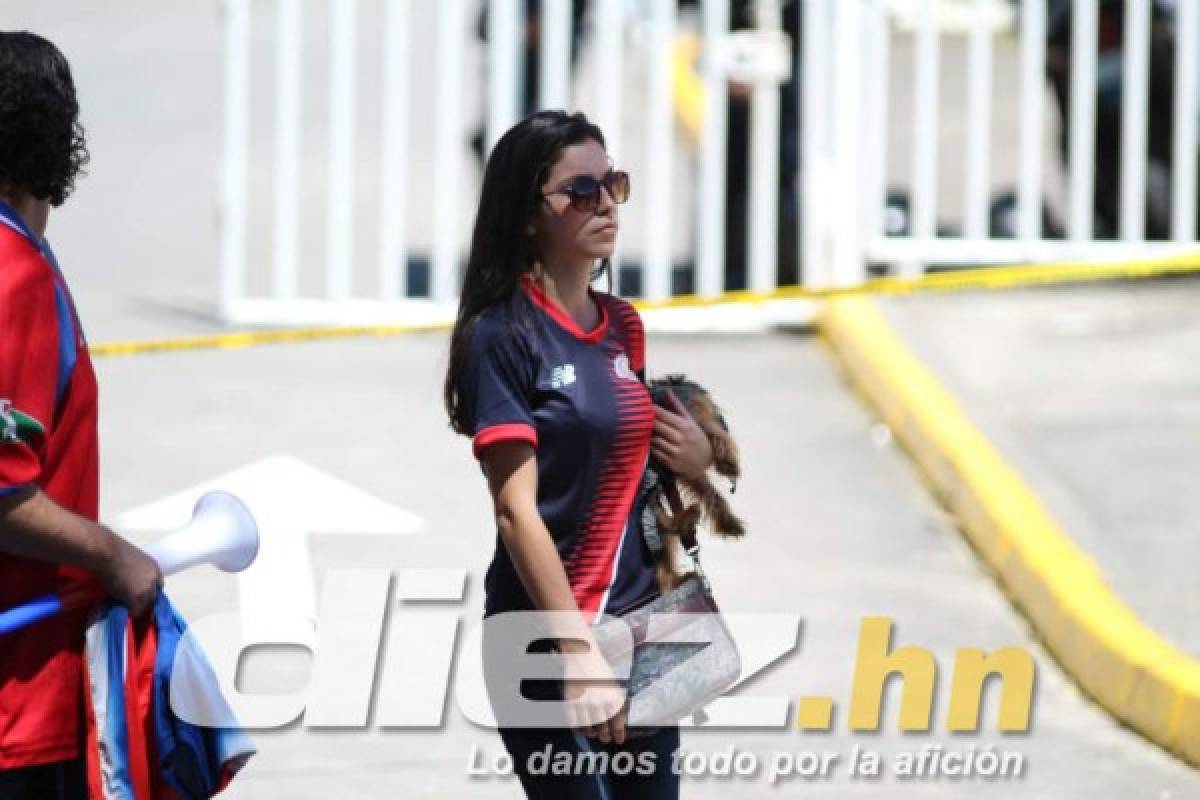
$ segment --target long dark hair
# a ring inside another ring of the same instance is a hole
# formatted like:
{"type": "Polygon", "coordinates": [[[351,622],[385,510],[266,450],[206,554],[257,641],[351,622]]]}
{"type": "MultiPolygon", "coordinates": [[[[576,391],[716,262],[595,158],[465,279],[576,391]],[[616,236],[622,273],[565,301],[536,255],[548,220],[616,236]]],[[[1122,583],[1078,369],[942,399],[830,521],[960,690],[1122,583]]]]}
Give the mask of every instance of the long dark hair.
{"type": "MultiPolygon", "coordinates": [[[[515,301],[520,274],[529,271],[537,257],[535,242],[526,229],[541,201],[540,187],[566,147],[592,140],[605,147],[603,133],[582,114],[559,111],[543,111],[530,115],[511,128],[498,140],[485,166],[479,204],[451,343],[443,396],[452,430],[470,436],[472,423],[463,404],[462,381],[468,342],[475,322],[483,311],[498,303],[515,301]]],[[[608,273],[611,289],[611,274],[608,259],[601,260],[592,278],[608,273]]]]}

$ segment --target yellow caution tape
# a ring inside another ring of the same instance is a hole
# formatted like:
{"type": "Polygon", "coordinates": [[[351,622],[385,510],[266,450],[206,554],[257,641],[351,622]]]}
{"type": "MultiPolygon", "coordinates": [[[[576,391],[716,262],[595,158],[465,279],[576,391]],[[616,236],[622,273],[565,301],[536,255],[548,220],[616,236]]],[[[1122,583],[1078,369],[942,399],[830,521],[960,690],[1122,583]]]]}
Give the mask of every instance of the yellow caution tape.
{"type": "MultiPolygon", "coordinates": [[[[1112,263],[1081,263],[1071,262],[978,268],[931,273],[911,278],[883,277],[846,287],[815,288],[787,286],[765,291],[743,290],[726,292],[714,296],[682,295],[659,301],[638,300],[633,303],[641,311],[675,308],[695,308],[737,304],[752,304],[801,299],[821,300],[854,295],[901,294],[930,291],[990,290],[1065,283],[1175,276],[1200,273],[1200,252],[1169,257],[1112,263]]],[[[331,326],[235,332],[157,340],[98,343],[90,348],[94,357],[110,357],[210,349],[237,349],[272,344],[282,344],[339,339],[395,336],[449,329],[452,323],[448,321],[414,325],[331,326]]]]}
{"type": "Polygon", "coordinates": [[[157,340],[108,342],[91,345],[90,350],[93,357],[110,357],[211,349],[236,349],[273,344],[282,344],[340,339],[395,336],[448,329],[451,322],[417,325],[333,326],[234,332],[157,340]]]}

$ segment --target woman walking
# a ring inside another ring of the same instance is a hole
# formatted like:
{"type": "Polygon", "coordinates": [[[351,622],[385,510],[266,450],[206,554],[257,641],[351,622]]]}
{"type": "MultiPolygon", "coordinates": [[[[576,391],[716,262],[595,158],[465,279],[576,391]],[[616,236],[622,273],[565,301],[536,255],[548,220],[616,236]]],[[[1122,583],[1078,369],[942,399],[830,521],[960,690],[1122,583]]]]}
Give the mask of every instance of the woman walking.
{"type": "Polygon", "coordinates": [[[601,131],[580,114],[546,110],[522,120],[498,141],[486,166],[445,383],[445,401],[453,430],[471,437],[493,499],[498,536],[494,557],[485,580],[485,615],[516,611],[560,611],[552,648],[580,655],[571,671],[610,679],[582,685],[568,673],[527,693],[538,699],[566,701],[569,718],[560,726],[526,728],[509,725],[497,708],[501,736],[529,798],[677,798],[679,777],[670,767],[680,734],[674,725],[644,736],[628,737],[624,722],[625,693],[598,652],[589,625],[598,615],[619,613],[656,597],[655,563],[643,539],[635,497],[649,455],[680,476],[698,476],[712,463],[709,440],[680,404],[674,412],[654,406],[644,385],[645,344],[641,320],[631,305],[618,297],[591,289],[592,280],[609,273],[618,228],[617,207],[629,197],[630,176],[612,168],[601,131]],[[537,769],[546,752],[589,769],[537,769]],[[616,763],[618,755],[637,770],[595,769],[616,763]]]}

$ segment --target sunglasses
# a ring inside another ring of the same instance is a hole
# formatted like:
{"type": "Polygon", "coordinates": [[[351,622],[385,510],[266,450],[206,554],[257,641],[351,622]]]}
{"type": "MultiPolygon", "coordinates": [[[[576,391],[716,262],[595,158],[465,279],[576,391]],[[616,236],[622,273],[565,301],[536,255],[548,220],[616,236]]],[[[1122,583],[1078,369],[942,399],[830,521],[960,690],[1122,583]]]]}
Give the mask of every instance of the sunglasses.
{"type": "Polygon", "coordinates": [[[554,194],[566,194],[569,198],[571,207],[578,211],[589,213],[595,212],[600,203],[602,189],[606,189],[615,204],[622,204],[628,200],[630,189],[630,179],[628,173],[621,171],[610,171],[600,180],[588,175],[581,175],[574,178],[570,183],[558,190],[542,193],[542,198],[554,194]]]}

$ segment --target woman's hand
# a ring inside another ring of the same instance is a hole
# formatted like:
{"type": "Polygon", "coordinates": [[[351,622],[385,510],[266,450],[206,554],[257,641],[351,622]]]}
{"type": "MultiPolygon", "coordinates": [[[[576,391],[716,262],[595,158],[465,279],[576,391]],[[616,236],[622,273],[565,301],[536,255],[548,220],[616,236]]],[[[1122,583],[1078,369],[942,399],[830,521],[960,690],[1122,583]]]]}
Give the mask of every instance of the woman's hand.
{"type": "Polygon", "coordinates": [[[713,462],[712,447],[707,436],[673,392],[667,389],[667,397],[675,411],[656,405],[654,428],[651,444],[651,452],[658,461],[676,474],[686,479],[700,478],[713,462]]]}
{"type": "Polygon", "coordinates": [[[572,727],[586,736],[597,739],[603,743],[623,744],[626,737],[626,691],[613,676],[611,669],[601,656],[595,659],[581,655],[577,655],[568,661],[564,676],[564,699],[567,705],[568,720],[572,727]]]}

